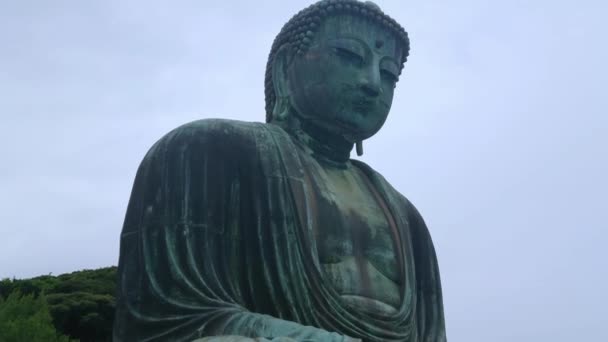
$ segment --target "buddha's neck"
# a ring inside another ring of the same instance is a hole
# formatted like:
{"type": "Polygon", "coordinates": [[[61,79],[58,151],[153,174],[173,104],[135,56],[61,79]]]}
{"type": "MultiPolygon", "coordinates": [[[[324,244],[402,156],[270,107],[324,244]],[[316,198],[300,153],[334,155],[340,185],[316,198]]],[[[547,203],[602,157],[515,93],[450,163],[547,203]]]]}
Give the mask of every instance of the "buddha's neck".
{"type": "Polygon", "coordinates": [[[346,167],[350,157],[350,153],[354,144],[350,142],[340,135],[333,134],[328,130],[299,119],[293,116],[287,121],[280,125],[294,138],[310,150],[312,154],[318,161],[323,162],[336,167],[342,168],[346,167]]]}

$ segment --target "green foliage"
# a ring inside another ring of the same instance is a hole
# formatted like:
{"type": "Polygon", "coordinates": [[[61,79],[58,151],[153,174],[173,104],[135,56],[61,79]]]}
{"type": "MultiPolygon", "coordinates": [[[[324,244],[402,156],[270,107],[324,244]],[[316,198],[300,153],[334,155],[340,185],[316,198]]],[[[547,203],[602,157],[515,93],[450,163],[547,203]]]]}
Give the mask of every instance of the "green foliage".
{"type": "Polygon", "coordinates": [[[55,324],[58,330],[67,333],[71,336],[76,337],[83,341],[111,341],[112,325],[114,315],[115,301],[113,296],[105,294],[96,294],[88,292],[74,292],[72,293],[57,293],[48,295],[47,300],[50,305],[55,324]]]}
{"type": "Polygon", "coordinates": [[[37,296],[33,294],[22,295],[19,291],[14,291],[4,299],[0,296],[0,341],[5,342],[19,342],[23,341],[36,342],[69,342],[68,337],[59,334],[53,325],[52,320],[47,303],[43,295],[37,296]]]}
{"type": "MultiPolygon", "coordinates": [[[[94,270],[84,270],[56,276],[42,276],[30,279],[19,280],[13,279],[5,279],[0,281],[0,297],[11,297],[13,293],[19,293],[28,298],[43,294],[40,298],[44,298],[47,312],[50,312],[54,326],[60,333],[81,341],[111,341],[111,334],[115,308],[116,266],[94,270]]],[[[4,341],[0,336],[0,342],[4,341]]]]}

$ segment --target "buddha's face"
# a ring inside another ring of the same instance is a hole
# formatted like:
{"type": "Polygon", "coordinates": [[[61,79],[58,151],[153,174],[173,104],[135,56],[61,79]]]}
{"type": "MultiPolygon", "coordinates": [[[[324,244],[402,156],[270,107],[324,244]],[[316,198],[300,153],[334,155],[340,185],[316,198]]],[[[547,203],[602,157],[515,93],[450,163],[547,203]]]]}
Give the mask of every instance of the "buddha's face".
{"type": "Polygon", "coordinates": [[[384,123],[391,107],[395,85],[398,79],[401,64],[402,48],[393,34],[380,25],[356,16],[342,15],[325,19],[315,34],[309,48],[304,54],[296,56],[288,68],[287,75],[291,98],[291,103],[299,116],[333,133],[340,134],[353,142],[365,139],[376,133],[384,123]]]}

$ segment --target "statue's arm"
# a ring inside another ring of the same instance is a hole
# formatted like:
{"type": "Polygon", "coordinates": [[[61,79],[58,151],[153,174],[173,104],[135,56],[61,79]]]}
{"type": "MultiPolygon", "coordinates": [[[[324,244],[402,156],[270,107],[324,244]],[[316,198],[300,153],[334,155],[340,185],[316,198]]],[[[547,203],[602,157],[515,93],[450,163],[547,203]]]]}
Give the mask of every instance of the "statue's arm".
{"type": "Polygon", "coordinates": [[[285,342],[291,341],[306,342],[322,341],[335,342],[353,342],[358,340],[336,333],[310,326],[305,326],[295,322],[284,320],[267,315],[249,312],[236,313],[226,319],[223,323],[223,329],[210,332],[210,334],[215,336],[208,341],[216,342],[216,338],[222,337],[217,342],[224,342],[233,341],[232,338],[236,338],[235,342],[240,342],[256,340],[262,338],[262,341],[285,342]]]}
{"type": "Polygon", "coordinates": [[[242,197],[258,193],[250,189],[259,179],[251,176],[256,162],[251,150],[245,149],[252,143],[237,131],[220,123],[213,122],[176,130],[154,145],[142,163],[136,177],[121,237],[121,252],[118,271],[119,281],[114,341],[155,340],[191,341],[199,337],[237,335],[243,338],[292,339],[296,341],[350,341],[347,337],[321,329],[251,311],[253,301],[268,305],[273,299],[269,292],[246,294],[260,273],[251,274],[249,253],[258,253],[254,233],[250,236],[238,235],[246,230],[253,218],[245,207],[261,199],[257,197],[242,197]]]}
{"type": "MultiPolygon", "coordinates": [[[[271,339],[261,338],[251,338],[240,336],[236,336],[218,336],[208,337],[197,339],[190,342],[298,342],[298,340],[287,337],[279,337],[271,339]]],[[[355,342],[361,342],[361,339],[350,339],[344,341],[355,342]]],[[[318,341],[316,340],[310,340],[313,341],[318,341]]]]}

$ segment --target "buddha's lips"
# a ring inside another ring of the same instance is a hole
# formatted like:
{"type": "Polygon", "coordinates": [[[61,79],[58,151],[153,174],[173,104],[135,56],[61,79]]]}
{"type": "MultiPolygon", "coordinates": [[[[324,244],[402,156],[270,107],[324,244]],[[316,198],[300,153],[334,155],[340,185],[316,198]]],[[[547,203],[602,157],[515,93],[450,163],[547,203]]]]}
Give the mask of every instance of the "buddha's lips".
{"type": "Polygon", "coordinates": [[[364,112],[368,111],[372,109],[376,106],[376,101],[365,99],[360,99],[362,98],[354,100],[353,103],[353,109],[357,110],[358,111],[364,112]]]}

